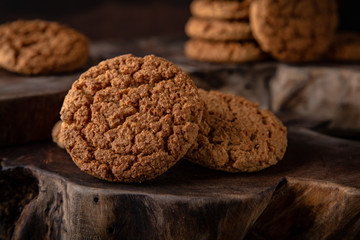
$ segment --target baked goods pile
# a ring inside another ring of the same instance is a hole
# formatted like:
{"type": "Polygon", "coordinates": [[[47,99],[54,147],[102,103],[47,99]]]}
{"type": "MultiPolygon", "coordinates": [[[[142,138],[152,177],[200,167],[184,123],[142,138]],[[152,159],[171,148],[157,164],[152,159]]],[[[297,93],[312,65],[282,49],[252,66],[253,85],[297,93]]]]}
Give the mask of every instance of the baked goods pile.
{"type": "Polygon", "coordinates": [[[140,182],[154,178],[162,174],[182,158],[209,168],[231,172],[249,172],[258,171],[275,164],[283,157],[287,144],[286,128],[273,114],[266,110],[259,110],[258,105],[241,97],[223,93],[198,89],[188,75],[168,60],[151,55],[142,58],[128,54],[106,60],[91,68],[80,76],[66,96],[61,112],[61,131],[54,129],[53,139],[59,146],[63,144],[77,166],[82,170],[95,177],[109,181],[132,182],[140,182]]]}
{"type": "Polygon", "coordinates": [[[249,9],[251,0],[245,0],[241,1],[233,0],[228,1],[220,0],[194,0],[190,6],[192,16],[185,25],[185,32],[190,38],[185,45],[185,54],[189,57],[200,61],[219,62],[247,62],[265,59],[266,55],[260,48],[254,39],[249,22],[249,9]]]}
{"type": "MultiPolygon", "coordinates": [[[[258,171],[275,164],[283,157],[287,144],[287,131],[279,119],[267,110],[260,110],[257,104],[238,96],[199,89],[184,71],[166,59],[152,55],[138,57],[128,54],[103,61],[84,72],[73,84],[65,98],[60,112],[62,121],[55,125],[52,132],[53,141],[67,150],[75,164],[83,171],[97,178],[113,182],[140,182],[154,178],[162,174],[183,158],[209,168],[231,172],[249,172],[258,171]]],[[[56,23],[39,20],[27,21],[20,20],[0,26],[0,66],[12,72],[30,75],[61,73],[78,69],[87,61],[89,54],[88,41],[86,37],[72,29],[56,23]]],[[[252,37],[241,26],[237,35],[243,38],[252,37]]],[[[247,14],[235,11],[232,16],[242,17],[247,14]]]]}
{"type": "Polygon", "coordinates": [[[185,54],[190,58],[202,61],[217,62],[245,62],[263,59],[264,54],[259,54],[263,51],[280,61],[295,63],[323,60],[352,61],[360,60],[360,55],[357,50],[360,46],[360,36],[353,33],[337,33],[338,14],[335,0],[304,0],[298,1],[276,0],[194,0],[191,4],[190,8],[192,15],[185,27],[185,32],[191,38],[185,45],[185,54]]]}

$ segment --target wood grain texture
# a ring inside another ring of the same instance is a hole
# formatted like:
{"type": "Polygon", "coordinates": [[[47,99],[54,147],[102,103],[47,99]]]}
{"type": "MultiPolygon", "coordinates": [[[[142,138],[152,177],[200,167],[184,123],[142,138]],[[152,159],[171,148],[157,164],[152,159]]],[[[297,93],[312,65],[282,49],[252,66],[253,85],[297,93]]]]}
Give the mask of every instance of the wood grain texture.
{"type": "Polygon", "coordinates": [[[80,171],[71,160],[68,154],[51,142],[46,142],[2,149],[1,154],[2,174],[8,174],[17,169],[30,171],[33,179],[38,182],[39,190],[29,203],[25,205],[18,218],[13,220],[15,227],[11,236],[15,239],[41,238],[46,239],[272,239],[355,239],[360,233],[360,143],[325,136],[303,128],[289,127],[289,146],[283,160],[276,165],[258,173],[244,173],[234,174],[209,170],[182,160],[167,172],[154,180],[138,184],[123,184],[103,182],[80,171]]]}

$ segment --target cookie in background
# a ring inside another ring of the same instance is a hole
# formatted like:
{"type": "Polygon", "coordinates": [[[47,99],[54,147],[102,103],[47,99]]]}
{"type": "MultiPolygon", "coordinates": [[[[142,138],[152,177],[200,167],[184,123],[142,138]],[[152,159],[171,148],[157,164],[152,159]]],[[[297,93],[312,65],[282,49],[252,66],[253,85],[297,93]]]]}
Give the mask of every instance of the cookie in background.
{"type": "Polygon", "coordinates": [[[82,34],[73,29],[55,22],[51,22],[42,20],[19,20],[12,22],[6,23],[0,26],[0,67],[12,72],[28,75],[39,75],[69,72],[78,69],[87,62],[89,55],[88,39],[82,34]]]}

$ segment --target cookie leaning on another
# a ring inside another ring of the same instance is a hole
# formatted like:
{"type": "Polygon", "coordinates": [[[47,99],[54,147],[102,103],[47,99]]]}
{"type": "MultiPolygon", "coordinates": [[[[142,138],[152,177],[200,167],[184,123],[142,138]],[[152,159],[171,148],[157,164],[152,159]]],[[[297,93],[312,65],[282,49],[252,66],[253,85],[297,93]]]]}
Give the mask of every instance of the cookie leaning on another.
{"type": "Polygon", "coordinates": [[[86,63],[89,53],[88,40],[85,36],[70,28],[57,23],[40,20],[18,20],[18,21],[7,23],[0,26],[0,66],[9,71],[27,75],[46,74],[66,72],[76,70],[86,63]]]}
{"type": "Polygon", "coordinates": [[[251,172],[261,170],[275,164],[282,159],[286,149],[287,143],[287,131],[285,126],[269,110],[259,110],[258,105],[241,97],[214,91],[209,92],[199,89],[199,93],[201,98],[205,104],[204,113],[196,143],[189,151],[185,157],[190,161],[209,168],[231,172],[251,172]]]}
{"type": "Polygon", "coordinates": [[[199,97],[197,88],[187,74],[170,62],[162,58],[151,55],[140,58],[129,54],[106,60],[91,68],[81,75],[79,79],[75,82],[65,98],[61,111],[62,131],[65,147],[75,163],[81,170],[95,177],[109,181],[132,182],[139,182],[151,179],[163,173],[184,156],[190,147],[194,144],[202,117],[203,104],[199,97]]]}

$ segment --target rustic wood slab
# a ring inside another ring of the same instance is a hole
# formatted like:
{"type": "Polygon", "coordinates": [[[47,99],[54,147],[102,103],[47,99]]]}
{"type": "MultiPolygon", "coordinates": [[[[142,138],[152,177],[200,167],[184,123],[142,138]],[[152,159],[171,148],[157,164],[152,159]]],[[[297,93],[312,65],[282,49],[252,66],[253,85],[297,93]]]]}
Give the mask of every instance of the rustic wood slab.
{"type": "Polygon", "coordinates": [[[43,142],[1,149],[1,191],[3,196],[0,200],[0,211],[0,239],[83,239],[285,239],[356,239],[360,237],[360,142],[334,138],[299,127],[289,127],[289,145],[284,159],[276,165],[258,173],[243,173],[235,174],[209,170],[182,160],[167,172],[154,180],[138,184],[109,183],[92,177],[80,171],[66,152],[50,142],[43,142]]]}

